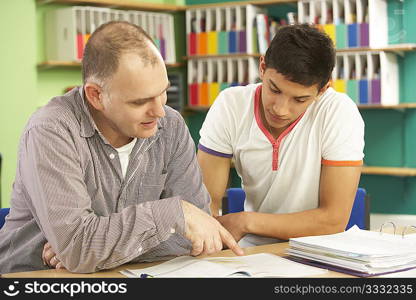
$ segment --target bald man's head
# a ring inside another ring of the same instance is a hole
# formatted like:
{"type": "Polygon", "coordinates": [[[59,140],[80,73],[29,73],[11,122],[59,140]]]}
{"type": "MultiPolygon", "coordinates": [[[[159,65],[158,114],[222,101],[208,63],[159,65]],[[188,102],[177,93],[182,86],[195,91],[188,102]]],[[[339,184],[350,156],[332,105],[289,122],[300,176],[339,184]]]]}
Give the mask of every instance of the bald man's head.
{"type": "Polygon", "coordinates": [[[112,21],[98,27],[90,37],[86,45],[82,62],[82,75],[84,84],[88,81],[103,82],[110,78],[117,71],[121,55],[125,53],[133,53],[137,54],[145,65],[149,64],[154,65],[160,58],[160,54],[155,50],[157,49],[149,35],[140,27],[124,21],[112,21]]]}

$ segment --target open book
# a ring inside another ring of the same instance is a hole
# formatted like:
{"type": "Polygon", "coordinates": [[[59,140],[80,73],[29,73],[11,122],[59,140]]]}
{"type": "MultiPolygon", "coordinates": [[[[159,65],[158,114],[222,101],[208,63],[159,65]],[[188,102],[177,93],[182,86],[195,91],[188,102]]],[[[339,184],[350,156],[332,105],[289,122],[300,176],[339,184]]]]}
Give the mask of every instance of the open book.
{"type": "Polygon", "coordinates": [[[305,265],[268,253],[262,253],[245,256],[229,257],[219,257],[197,258],[190,256],[181,256],[152,267],[140,269],[126,269],[119,272],[129,277],[182,277],[191,278],[246,277],[303,277],[314,276],[327,273],[326,270],[305,265]]]}
{"type": "Polygon", "coordinates": [[[416,234],[411,234],[403,236],[380,232],[374,232],[360,229],[355,226],[346,231],[336,234],[295,238],[289,240],[290,248],[286,251],[297,261],[316,266],[324,267],[329,269],[362,277],[380,275],[394,272],[405,271],[416,267],[416,234]]]}

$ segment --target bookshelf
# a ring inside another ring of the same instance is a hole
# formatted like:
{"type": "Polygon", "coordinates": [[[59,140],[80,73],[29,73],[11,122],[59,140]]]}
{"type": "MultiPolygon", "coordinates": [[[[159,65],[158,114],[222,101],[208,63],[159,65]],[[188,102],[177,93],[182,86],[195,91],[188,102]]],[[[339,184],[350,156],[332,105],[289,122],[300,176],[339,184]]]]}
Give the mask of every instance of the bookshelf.
{"type": "MultiPolygon", "coordinates": [[[[186,75],[186,66],[183,61],[185,43],[182,35],[174,33],[184,32],[184,16],[185,6],[181,5],[145,2],[128,0],[36,0],[37,29],[38,33],[38,55],[36,67],[38,76],[39,98],[37,106],[42,106],[54,96],[62,94],[67,87],[74,86],[81,84],[81,58],[78,44],[75,49],[75,56],[73,50],[69,50],[70,55],[57,55],[52,52],[48,52],[48,44],[54,44],[50,37],[55,38],[56,34],[45,31],[49,13],[57,10],[75,8],[79,7],[76,12],[84,10],[80,17],[88,25],[88,17],[92,25],[89,29],[93,31],[100,24],[107,21],[117,19],[124,19],[139,24],[143,22],[150,26],[159,26],[158,20],[152,21],[155,16],[168,15],[172,19],[175,31],[164,33],[166,54],[165,59],[168,75],[177,84],[183,85],[177,88],[179,93],[171,89],[170,96],[181,101],[171,106],[176,108],[182,107],[186,96],[184,82],[186,75]],[[168,45],[175,44],[173,51],[168,52],[168,45]],[[180,95],[180,100],[176,95],[180,95]]],[[[84,35],[90,32],[88,28],[83,31],[84,35]]],[[[163,30],[167,27],[163,22],[163,30]]],[[[172,23],[167,23],[170,29],[172,23]]],[[[155,29],[154,34],[160,31],[155,29]]],[[[69,47],[62,47],[63,50],[69,47]]],[[[71,22],[69,26],[71,32],[71,22]]],[[[78,27],[80,23],[75,23],[78,27]]],[[[71,19],[67,18],[65,22],[71,19]]]]}
{"type": "MultiPolygon", "coordinates": [[[[337,48],[337,55],[345,56],[358,54],[373,55],[383,52],[396,56],[400,76],[398,102],[388,101],[378,104],[357,104],[366,124],[365,135],[366,142],[364,164],[360,185],[366,189],[372,198],[372,212],[381,213],[416,214],[416,139],[413,134],[416,130],[416,99],[413,89],[416,72],[416,25],[414,16],[416,15],[416,1],[410,1],[386,0],[389,27],[394,24],[395,28],[376,27],[373,31],[378,36],[382,33],[379,40],[384,42],[369,43],[369,46],[361,47],[357,46],[345,48],[349,45],[337,48]]],[[[187,4],[196,4],[188,7],[193,9],[221,7],[233,5],[252,4],[265,7],[272,12],[279,11],[283,3],[285,7],[282,11],[287,12],[286,7],[296,5],[298,1],[254,1],[224,2],[204,4],[199,1],[188,1],[187,4]]],[[[184,113],[189,121],[190,129],[196,143],[199,139],[199,129],[210,106],[185,106],[184,113]]],[[[190,61],[233,58],[248,58],[258,59],[261,54],[255,53],[250,54],[192,55],[188,54],[183,60],[190,61]]],[[[238,178],[235,173],[231,176],[232,186],[240,185],[238,178]]],[[[375,17],[380,19],[381,13],[375,17]]],[[[347,1],[337,1],[342,4],[347,1]]]]}

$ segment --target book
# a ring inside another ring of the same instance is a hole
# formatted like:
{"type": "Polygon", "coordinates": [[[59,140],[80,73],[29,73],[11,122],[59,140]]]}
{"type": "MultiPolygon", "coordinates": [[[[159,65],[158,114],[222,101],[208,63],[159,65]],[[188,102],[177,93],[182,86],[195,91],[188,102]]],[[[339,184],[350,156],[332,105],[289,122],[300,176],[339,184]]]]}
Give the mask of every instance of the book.
{"type": "Polygon", "coordinates": [[[380,232],[376,232],[359,229],[356,225],[344,232],[327,235],[302,237],[289,239],[290,248],[286,251],[296,262],[302,262],[306,264],[325,268],[362,277],[373,276],[403,271],[416,268],[416,234],[411,234],[404,236],[380,232]]]}
{"type": "Polygon", "coordinates": [[[179,277],[184,278],[212,278],[235,277],[306,277],[326,274],[326,270],[309,266],[292,261],[270,253],[261,253],[244,256],[230,257],[216,257],[198,258],[190,256],[181,256],[155,266],[141,269],[126,269],[119,272],[131,278],[164,277],[175,278],[179,277]]]}

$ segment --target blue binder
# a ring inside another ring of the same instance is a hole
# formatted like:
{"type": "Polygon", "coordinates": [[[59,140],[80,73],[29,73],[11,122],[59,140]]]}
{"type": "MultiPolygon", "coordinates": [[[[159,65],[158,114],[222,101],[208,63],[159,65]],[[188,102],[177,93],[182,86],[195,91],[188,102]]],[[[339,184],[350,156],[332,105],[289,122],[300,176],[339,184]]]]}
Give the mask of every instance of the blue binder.
{"type": "Polygon", "coordinates": [[[238,45],[237,36],[237,32],[235,31],[231,31],[227,34],[229,34],[229,53],[236,53],[237,51],[238,45]]]}
{"type": "Polygon", "coordinates": [[[367,104],[369,103],[368,90],[368,80],[366,79],[361,79],[363,80],[359,80],[359,103],[362,104],[367,104]]]}
{"type": "Polygon", "coordinates": [[[357,23],[353,23],[355,24],[348,24],[348,47],[359,47],[358,34],[359,27],[357,23]]]}

